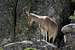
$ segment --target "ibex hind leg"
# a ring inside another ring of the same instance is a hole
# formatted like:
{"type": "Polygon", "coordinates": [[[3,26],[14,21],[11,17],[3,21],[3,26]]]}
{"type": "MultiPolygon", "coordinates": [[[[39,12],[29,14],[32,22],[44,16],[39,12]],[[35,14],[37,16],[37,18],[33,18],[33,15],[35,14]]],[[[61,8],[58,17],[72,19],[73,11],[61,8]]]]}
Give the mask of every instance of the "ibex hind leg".
{"type": "Polygon", "coordinates": [[[53,42],[52,39],[53,39],[52,36],[49,36],[48,40],[51,44],[53,42]]]}
{"type": "Polygon", "coordinates": [[[57,35],[57,33],[54,33],[53,38],[53,42],[51,43],[54,43],[57,35]]]}
{"type": "Polygon", "coordinates": [[[53,44],[55,41],[55,37],[53,37],[52,42],[53,44]]]}

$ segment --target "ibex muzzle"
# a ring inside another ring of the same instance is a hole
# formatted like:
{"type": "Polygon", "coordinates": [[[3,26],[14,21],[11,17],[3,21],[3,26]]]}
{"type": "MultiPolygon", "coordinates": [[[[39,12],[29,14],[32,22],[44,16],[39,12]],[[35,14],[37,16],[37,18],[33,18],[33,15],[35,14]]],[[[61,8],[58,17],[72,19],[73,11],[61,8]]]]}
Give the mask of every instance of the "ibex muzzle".
{"type": "Polygon", "coordinates": [[[50,39],[53,38],[52,41],[53,43],[57,35],[58,29],[58,27],[56,21],[54,19],[47,16],[40,16],[33,13],[29,13],[28,17],[29,21],[29,25],[31,26],[33,22],[34,21],[39,23],[40,25],[41,32],[43,29],[43,31],[48,33],[48,40],[50,43],[50,39]]]}

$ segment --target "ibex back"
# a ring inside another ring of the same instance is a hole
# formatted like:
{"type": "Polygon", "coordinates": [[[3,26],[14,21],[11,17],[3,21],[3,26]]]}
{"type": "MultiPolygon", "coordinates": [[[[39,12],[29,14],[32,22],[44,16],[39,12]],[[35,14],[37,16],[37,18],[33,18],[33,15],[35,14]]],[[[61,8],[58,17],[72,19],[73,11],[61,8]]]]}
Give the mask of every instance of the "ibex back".
{"type": "Polygon", "coordinates": [[[31,13],[30,13],[28,17],[29,21],[29,25],[31,26],[33,22],[33,21],[38,22],[39,22],[40,26],[40,29],[44,31],[44,32],[48,32],[48,40],[50,43],[50,39],[53,38],[52,41],[54,44],[54,41],[57,35],[58,28],[57,24],[54,19],[47,16],[39,16],[35,14],[31,13]]]}

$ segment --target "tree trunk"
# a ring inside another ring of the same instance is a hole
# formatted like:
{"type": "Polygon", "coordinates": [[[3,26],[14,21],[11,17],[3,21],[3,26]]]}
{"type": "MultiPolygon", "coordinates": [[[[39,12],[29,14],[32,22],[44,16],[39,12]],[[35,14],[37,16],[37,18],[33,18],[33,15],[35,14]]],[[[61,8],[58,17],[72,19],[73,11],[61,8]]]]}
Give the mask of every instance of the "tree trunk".
{"type": "Polygon", "coordinates": [[[14,19],[15,17],[15,1],[9,0],[10,1],[6,0],[0,0],[0,46],[1,46],[7,43],[12,42],[13,42],[14,35],[15,23],[14,19]]]}

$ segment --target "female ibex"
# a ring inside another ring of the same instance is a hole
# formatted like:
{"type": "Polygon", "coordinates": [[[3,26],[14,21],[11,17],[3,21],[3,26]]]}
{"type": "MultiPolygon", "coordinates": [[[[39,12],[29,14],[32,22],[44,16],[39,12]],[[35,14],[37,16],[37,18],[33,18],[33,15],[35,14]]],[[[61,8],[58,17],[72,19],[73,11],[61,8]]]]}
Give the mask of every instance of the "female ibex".
{"type": "Polygon", "coordinates": [[[26,13],[28,14],[29,24],[30,25],[32,25],[33,21],[38,22],[39,22],[40,26],[40,29],[43,30],[43,31],[48,33],[48,40],[50,43],[50,39],[53,38],[52,41],[54,44],[54,41],[57,35],[58,27],[56,22],[54,18],[51,18],[47,16],[40,16],[33,13],[28,13],[30,14],[26,13]]]}

